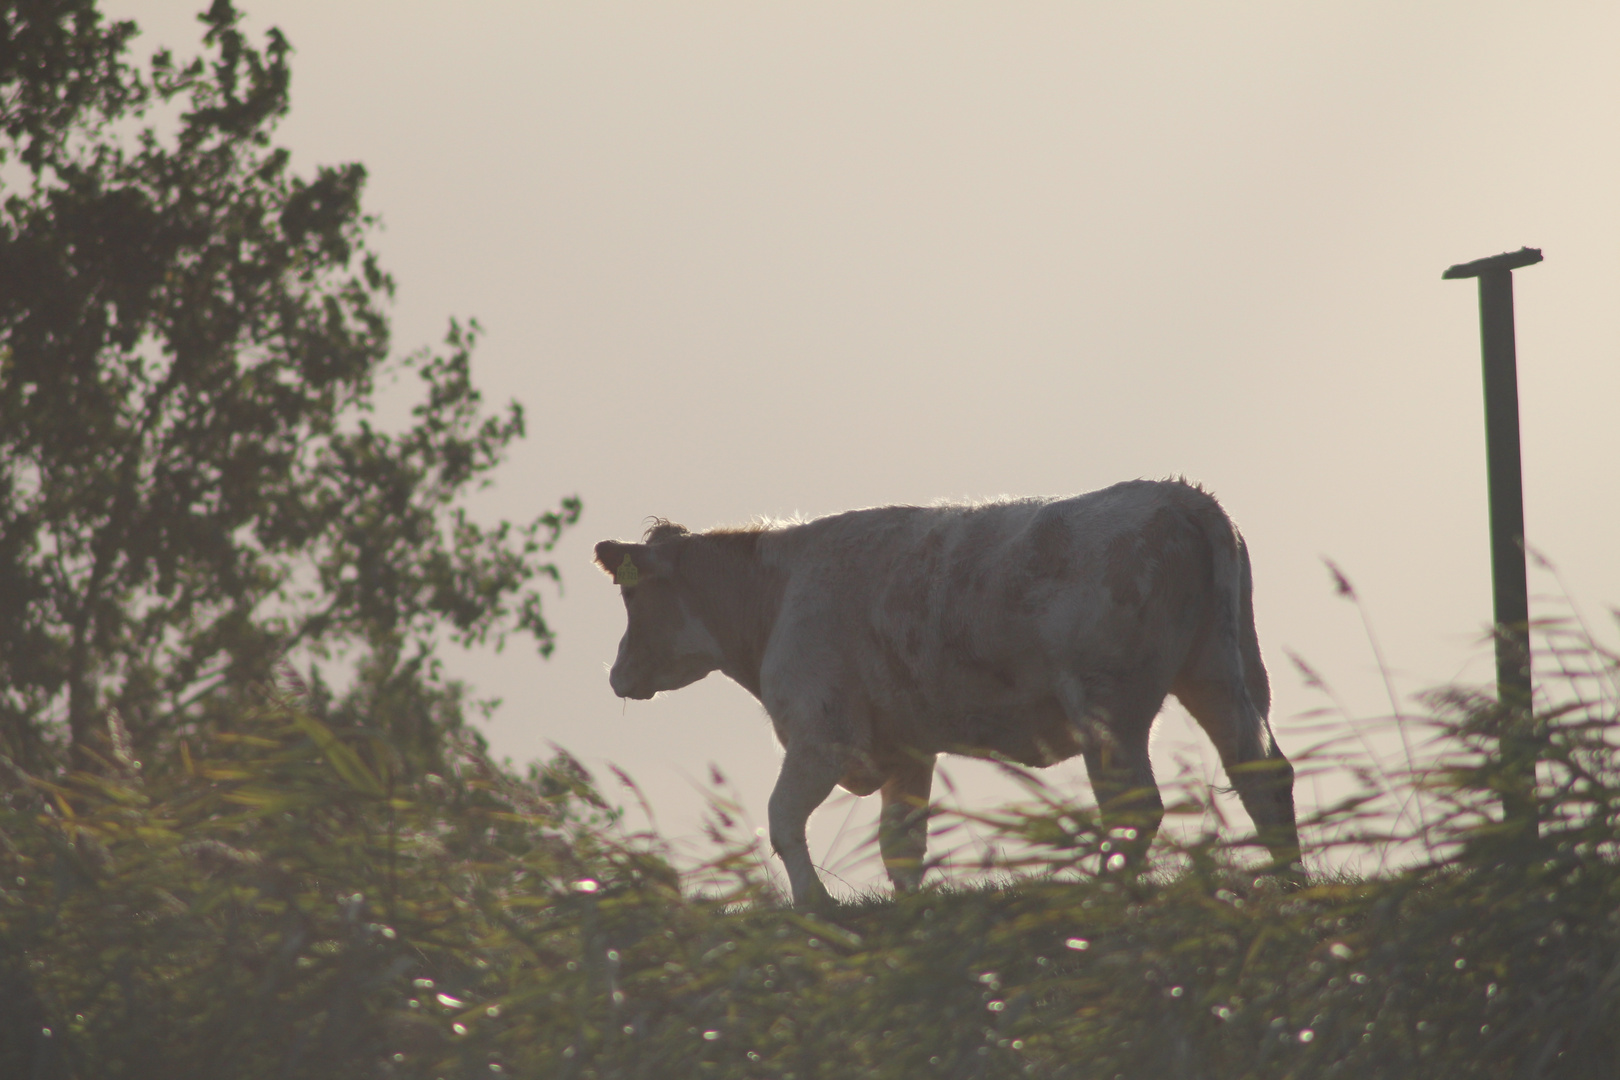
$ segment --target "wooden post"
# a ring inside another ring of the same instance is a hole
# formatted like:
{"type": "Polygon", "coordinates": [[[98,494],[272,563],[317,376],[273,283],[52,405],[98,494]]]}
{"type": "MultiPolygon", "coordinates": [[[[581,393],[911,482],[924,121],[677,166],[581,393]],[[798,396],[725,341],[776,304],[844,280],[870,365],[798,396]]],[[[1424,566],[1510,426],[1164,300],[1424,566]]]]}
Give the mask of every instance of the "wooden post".
{"type": "Polygon", "coordinates": [[[1500,705],[1507,711],[1501,744],[1502,759],[1510,774],[1503,796],[1505,817],[1535,829],[1537,816],[1534,795],[1536,748],[1531,719],[1531,667],[1515,341],[1512,270],[1543,261],[1540,249],[1528,248],[1449,267],[1442,279],[1478,278],[1485,406],[1497,679],[1500,705]]]}

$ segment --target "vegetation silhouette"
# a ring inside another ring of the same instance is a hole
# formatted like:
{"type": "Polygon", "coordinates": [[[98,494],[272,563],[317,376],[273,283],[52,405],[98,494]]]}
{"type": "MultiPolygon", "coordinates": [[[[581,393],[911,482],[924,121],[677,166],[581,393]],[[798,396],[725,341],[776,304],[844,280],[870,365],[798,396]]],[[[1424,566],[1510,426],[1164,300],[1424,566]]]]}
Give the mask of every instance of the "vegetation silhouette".
{"type": "MultiPolygon", "coordinates": [[[[1405,845],[1418,859],[1368,876],[1321,871],[1300,891],[1278,889],[1226,829],[1161,839],[1161,871],[1138,875],[1099,871],[1106,834],[1093,810],[1031,783],[1034,803],[974,817],[1006,857],[994,882],[854,898],[818,916],[786,907],[755,836],[720,802],[712,822],[714,857],[683,881],[656,834],[635,831],[565,753],[521,775],[495,764],[465,732],[446,741],[440,771],[411,773],[384,728],[322,725],[288,672],[229,728],[177,743],[172,763],[137,770],[115,746],[116,770],[42,779],[6,763],[0,781],[0,1072],[30,1076],[651,1076],[785,1077],[1408,1076],[1612,1076],[1619,1045],[1620,756],[1614,739],[1620,659],[1589,644],[1560,648],[1572,674],[1538,713],[1546,741],[1535,839],[1500,819],[1499,706],[1461,690],[1432,696],[1426,717],[1452,749],[1424,775],[1385,778],[1399,801],[1422,789],[1430,847],[1412,820],[1377,812],[1378,788],[1350,797],[1303,823],[1320,849],[1405,845]]],[[[1190,783],[1171,812],[1203,817],[1210,791],[1190,783]]]]}

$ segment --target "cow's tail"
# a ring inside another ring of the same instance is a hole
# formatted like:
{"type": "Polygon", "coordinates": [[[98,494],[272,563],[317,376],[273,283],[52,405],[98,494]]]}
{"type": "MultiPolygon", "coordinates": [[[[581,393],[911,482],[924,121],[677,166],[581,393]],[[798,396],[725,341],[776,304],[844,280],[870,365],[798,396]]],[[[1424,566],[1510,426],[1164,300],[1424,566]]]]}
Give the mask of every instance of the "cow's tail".
{"type": "Polygon", "coordinates": [[[1271,702],[1269,679],[1261,656],[1254,616],[1252,572],[1247,545],[1230,519],[1212,497],[1198,516],[1213,556],[1213,574],[1216,599],[1216,633],[1223,642],[1221,652],[1241,665],[1241,683],[1253,707],[1256,730],[1242,734],[1255,740],[1261,753],[1269,756],[1276,753],[1268,721],[1271,702]]]}
{"type": "Polygon", "coordinates": [[[1264,721],[1269,717],[1271,698],[1268,676],[1261,657],[1254,615],[1252,571],[1247,545],[1234,527],[1233,534],[1236,540],[1240,565],[1238,619],[1238,641],[1244,668],[1244,676],[1251,700],[1264,721]]]}

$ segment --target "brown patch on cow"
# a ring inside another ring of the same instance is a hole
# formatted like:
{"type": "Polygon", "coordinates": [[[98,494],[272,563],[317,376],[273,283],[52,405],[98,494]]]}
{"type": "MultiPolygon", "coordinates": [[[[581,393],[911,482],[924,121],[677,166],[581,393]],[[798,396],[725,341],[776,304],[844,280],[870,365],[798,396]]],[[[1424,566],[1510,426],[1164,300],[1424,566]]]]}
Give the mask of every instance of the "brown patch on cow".
{"type": "Polygon", "coordinates": [[[693,612],[720,643],[727,659],[720,670],[758,697],[764,649],[782,603],[784,576],[763,566],[758,550],[760,539],[769,529],[715,529],[698,534],[667,532],[677,563],[677,577],[693,612]]]}
{"type": "MultiPolygon", "coordinates": [[[[920,549],[909,564],[897,568],[882,588],[882,600],[885,616],[896,618],[899,623],[913,626],[926,620],[935,583],[940,573],[940,565],[944,550],[944,541],[938,532],[931,532],[923,538],[920,549]]],[[[918,650],[912,646],[912,639],[908,636],[907,646],[915,654],[918,650]]]]}
{"type": "Polygon", "coordinates": [[[1176,510],[1166,506],[1159,506],[1140,529],[1120,535],[1110,542],[1105,555],[1104,583],[1117,603],[1133,607],[1141,607],[1149,594],[1157,591],[1162,568],[1173,547],[1183,538],[1184,524],[1176,510]]]}
{"type": "Polygon", "coordinates": [[[965,626],[958,624],[948,624],[943,634],[941,644],[958,666],[959,670],[970,672],[983,677],[1006,690],[1011,690],[1016,686],[1017,680],[1013,670],[1004,665],[998,664],[984,658],[975,648],[971,631],[965,626]]]}
{"type": "Polygon", "coordinates": [[[877,646],[893,686],[903,694],[913,693],[917,686],[917,659],[921,649],[921,641],[914,630],[908,634],[904,649],[898,648],[888,634],[877,635],[877,646]]]}
{"type": "Polygon", "coordinates": [[[1031,548],[1030,565],[1034,576],[1061,580],[1071,576],[1074,539],[1070,525],[1057,505],[1041,509],[1029,531],[1031,548]]]}
{"type": "Polygon", "coordinates": [[[1105,553],[1104,583],[1114,602],[1122,607],[1138,608],[1142,604],[1143,596],[1138,579],[1144,567],[1138,556],[1141,546],[1141,537],[1135,534],[1121,534],[1111,541],[1105,553]]]}

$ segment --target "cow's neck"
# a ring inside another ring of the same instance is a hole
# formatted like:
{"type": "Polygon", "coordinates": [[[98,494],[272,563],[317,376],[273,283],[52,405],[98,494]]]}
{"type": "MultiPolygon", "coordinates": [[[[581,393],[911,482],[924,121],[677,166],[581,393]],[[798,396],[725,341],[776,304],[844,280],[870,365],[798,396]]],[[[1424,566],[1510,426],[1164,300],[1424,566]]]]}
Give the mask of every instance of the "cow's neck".
{"type": "Polygon", "coordinates": [[[692,611],[721,646],[723,660],[719,670],[758,697],[763,654],[780,609],[782,593],[781,575],[763,566],[758,550],[759,532],[741,531],[698,534],[682,539],[679,574],[692,611]]]}

